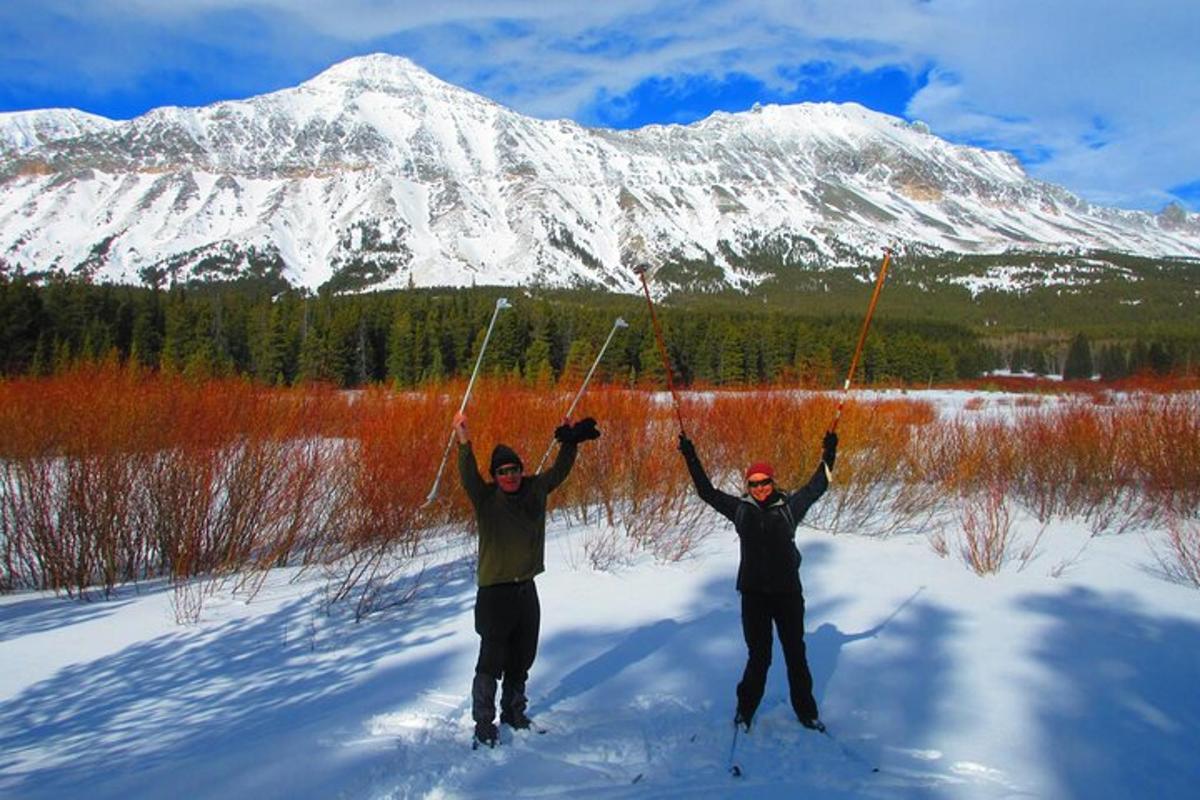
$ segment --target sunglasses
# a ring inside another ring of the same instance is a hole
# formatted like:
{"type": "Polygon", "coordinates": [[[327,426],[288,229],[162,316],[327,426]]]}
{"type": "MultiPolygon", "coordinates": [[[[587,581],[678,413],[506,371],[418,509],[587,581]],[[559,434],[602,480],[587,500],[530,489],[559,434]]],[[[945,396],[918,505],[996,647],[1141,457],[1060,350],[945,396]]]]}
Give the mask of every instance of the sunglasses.
{"type": "Polygon", "coordinates": [[[505,477],[521,475],[522,471],[522,467],[515,465],[508,465],[497,468],[496,475],[505,477]]]}
{"type": "Polygon", "coordinates": [[[761,480],[752,480],[748,481],[749,488],[759,488],[772,485],[774,483],[773,478],[768,477],[761,480]]]}

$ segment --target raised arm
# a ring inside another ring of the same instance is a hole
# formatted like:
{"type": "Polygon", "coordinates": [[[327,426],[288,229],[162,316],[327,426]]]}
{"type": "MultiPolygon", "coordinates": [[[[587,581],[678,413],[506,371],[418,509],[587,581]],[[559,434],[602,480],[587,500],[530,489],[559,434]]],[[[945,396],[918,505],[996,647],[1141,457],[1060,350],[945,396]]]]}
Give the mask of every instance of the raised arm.
{"type": "Polygon", "coordinates": [[[578,446],[574,441],[568,442],[560,442],[559,448],[554,461],[549,469],[540,476],[545,483],[547,494],[557,488],[564,481],[571,471],[577,455],[578,446]]]}
{"type": "Polygon", "coordinates": [[[454,417],[453,426],[458,443],[457,464],[461,483],[469,498],[473,504],[478,504],[486,494],[487,486],[480,473],[478,467],[469,438],[467,427],[466,417],[460,413],[454,417]]]}
{"type": "Polygon", "coordinates": [[[789,508],[797,522],[802,519],[811,505],[822,496],[828,487],[832,468],[835,460],[838,440],[836,432],[827,432],[823,440],[823,449],[822,460],[806,485],[790,495],[789,500],[789,508]]]}
{"type": "Polygon", "coordinates": [[[542,475],[548,493],[558,487],[568,475],[574,463],[579,443],[599,438],[600,433],[594,418],[588,417],[572,425],[569,419],[565,419],[563,424],[557,427],[554,434],[560,445],[556,458],[550,469],[542,475]]]}
{"type": "Polygon", "coordinates": [[[695,487],[700,498],[728,519],[734,521],[737,508],[740,501],[737,497],[721,491],[715,488],[706,474],[690,439],[681,433],[679,437],[679,449],[682,454],[695,487]]]}

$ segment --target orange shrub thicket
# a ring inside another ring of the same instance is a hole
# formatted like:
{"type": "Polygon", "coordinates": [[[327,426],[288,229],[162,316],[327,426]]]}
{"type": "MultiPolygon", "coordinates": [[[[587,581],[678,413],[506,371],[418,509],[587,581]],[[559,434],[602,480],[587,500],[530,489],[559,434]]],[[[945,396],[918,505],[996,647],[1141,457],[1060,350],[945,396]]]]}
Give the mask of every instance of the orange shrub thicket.
{"type": "Polygon", "coordinates": [[[1120,457],[1132,464],[1137,480],[1157,514],[1167,516],[1194,517],[1200,507],[1200,394],[1178,394],[1167,396],[1145,395],[1138,398],[1137,403],[1118,412],[1127,431],[1120,457]]]}
{"type": "Polygon", "coordinates": [[[266,556],[265,567],[286,557],[279,544],[298,537],[308,524],[321,483],[313,478],[325,456],[308,443],[322,429],[337,428],[342,400],[325,389],[273,392],[239,380],[192,382],[108,363],[82,366],[49,380],[24,379],[0,382],[0,582],[6,588],[48,588],[74,593],[95,585],[109,590],[117,583],[165,573],[177,579],[217,572],[236,572],[266,556]]]}
{"type": "MultiPolygon", "coordinates": [[[[377,388],[348,393],[321,387],[271,389],[240,380],[192,381],[108,363],[81,367],[54,378],[0,381],[0,589],[47,588],[74,593],[162,574],[182,582],[196,576],[234,576],[254,587],[270,567],[349,561],[340,592],[373,580],[384,555],[416,556],[425,537],[444,529],[468,533],[473,519],[458,479],[454,447],[433,504],[424,505],[466,385],[461,381],[403,392],[377,388]]],[[[1045,521],[1054,516],[1086,516],[1095,531],[1122,529],[1130,523],[1194,516],[1200,506],[1200,397],[1189,393],[1141,394],[1104,405],[1070,398],[1019,408],[1005,419],[969,414],[940,419],[930,403],[909,399],[851,400],[839,421],[839,456],[829,494],[810,511],[809,523],[832,530],[879,534],[918,529],[958,497],[1008,497],[1045,521]]],[[[677,450],[678,425],[669,394],[593,385],[574,417],[596,416],[603,438],[582,447],[572,475],[551,498],[551,509],[571,522],[600,523],[618,545],[673,560],[689,552],[703,532],[722,528],[697,521],[703,512],[677,450]]],[[[742,469],[754,460],[772,461],[785,489],[803,485],[819,462],[822,436],[833,418],[837,396],[799,390],[683,392],[681,416],[715,485],[730,492],[742,491],[742,469]]],[[[467,407],[471,436],[481,473],[498,441],[516,448],[532,473],[572,398],[574,387],[538,389],[507,379],[484,379],[467,407]]]]}

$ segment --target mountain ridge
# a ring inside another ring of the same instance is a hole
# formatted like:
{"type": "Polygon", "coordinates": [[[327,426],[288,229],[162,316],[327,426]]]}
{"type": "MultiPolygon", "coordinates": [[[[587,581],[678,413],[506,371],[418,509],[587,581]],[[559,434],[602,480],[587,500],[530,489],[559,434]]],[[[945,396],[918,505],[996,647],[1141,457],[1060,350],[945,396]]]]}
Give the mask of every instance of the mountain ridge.
{"type": "Polygon", "coordinates": [[[533,284],[635,290],[634,263],[701,265],[701,285],[744,289],[792,271],[859,266],[886,245],[925,256],[1030,251],[1074,256],[1103,250],[1153,257],[1200,258],[1200,215],[1169,207],[1159,214],[1094,206],[1058,186],[1030,178],[1010,154],[946,142],[921,125],[850,104],[763,105],[742,113],[717,112],[691,125],[653,125],[631,130],[589,128],[567,120],[536,120],[439,79],[402,57],[374,54],[338,63],[293,88],[197,108],[163,107],[122,123],[75,111],[0,114],[0,269],[85,275],[96,280],[156,282],[269,274],[306,288],[390,288],[408,285],[533,284]]]}

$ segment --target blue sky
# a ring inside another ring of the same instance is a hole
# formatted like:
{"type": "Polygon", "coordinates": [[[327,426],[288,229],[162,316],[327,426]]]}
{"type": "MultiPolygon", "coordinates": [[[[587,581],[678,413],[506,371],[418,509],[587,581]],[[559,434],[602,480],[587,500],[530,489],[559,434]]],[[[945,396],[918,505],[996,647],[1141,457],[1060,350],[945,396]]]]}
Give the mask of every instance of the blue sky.
{"type": "Polygon", "coordinates": [[[68,106],[122,120],[160,105],[201,105],[293,86],[346,57],[379,51],[406,56],[436,75],[530,115],[615,127],[695,121],[717,110],[743,111],[757,102],[854,101],[880,111],[924,122],[945,139],[1012,151],[1033,176],[1063,185],[1094,203],[1157,210],[1173,200],[1200,211],[1200,4],[1194,0],[674,0],[659,3],[630,0],[450,0],[411,2],[357,0],[4,0],[0,7],[0,111],[68,106]]]}

